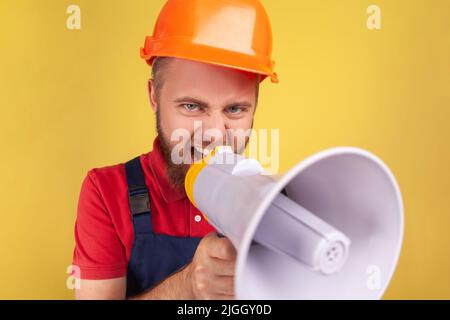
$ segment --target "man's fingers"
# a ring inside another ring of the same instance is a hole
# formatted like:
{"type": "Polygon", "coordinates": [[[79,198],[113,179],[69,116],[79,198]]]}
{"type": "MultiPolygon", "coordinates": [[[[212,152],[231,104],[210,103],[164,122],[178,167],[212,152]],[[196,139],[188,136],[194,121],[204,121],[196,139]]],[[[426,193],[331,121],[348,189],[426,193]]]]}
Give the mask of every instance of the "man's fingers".
{"type": "Polygon", "coordinates": [[[220,259],[225,260],[232,260],[234,261],[236,257],[236,251],[233,245],[230,240],[224,237],[218,237],[216,234],[215,236],[210,238],[209,252],[208,252],[210,256],[220,259]]]}
{"type": "Polygon", "coordinates": [[[234,295],[234,277],[232,276],[216,276],[211,279],[213,285],[213,290],[214,294],[223,295],[227,295],[231,296],[234,295]]]}
{"type": "Polygon", "coordinates": [[[209,266],[210,270],[212,270],[215,276],[234,276],[235,272],[235,262],[233,261],[229,261],[216,258],[210,258],[208,261],[209,266]]]}
{"type": "Polygon", "coordinates": [[[228,295],[217,294],[210,296],[210,299],[213,300],[235,300],[235,296],[233,295],[228,295]]]}
{"type": "Polygon", "coordinates": [[[220,237],[215,233],[210,233],[202,239],[193,259],[192,275],[194,292],[195,296],[204,298],[226,300],[235,299],[234,292],[234,279],[236,260],[236,251],[229,239],[224,237],[220,237]]]}

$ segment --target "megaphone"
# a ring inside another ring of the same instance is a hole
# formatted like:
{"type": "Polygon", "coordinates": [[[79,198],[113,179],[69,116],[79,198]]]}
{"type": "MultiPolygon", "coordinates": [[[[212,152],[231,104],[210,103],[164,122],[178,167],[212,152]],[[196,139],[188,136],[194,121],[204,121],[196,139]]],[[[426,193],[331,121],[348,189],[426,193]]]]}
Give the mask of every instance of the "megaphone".
{"type": "Polygon", "coordinates": [[[320,152],[302,161],[281,177],[277,178],[266,174],[258,161],[234,153],[230,147],[218,147],[206,158],[190,166],[185,179],[185,189],[190,200],[203,214],[211,225],[230,240],[238,251],[235,278],[235,293],[237,299],[380,299],[387,288],[395,269],[400,253],[403,236],[403,206],[401,194],[395,178],[387,166],[376,156],[362,149],[347,147],[334,148],[320,152]]]}

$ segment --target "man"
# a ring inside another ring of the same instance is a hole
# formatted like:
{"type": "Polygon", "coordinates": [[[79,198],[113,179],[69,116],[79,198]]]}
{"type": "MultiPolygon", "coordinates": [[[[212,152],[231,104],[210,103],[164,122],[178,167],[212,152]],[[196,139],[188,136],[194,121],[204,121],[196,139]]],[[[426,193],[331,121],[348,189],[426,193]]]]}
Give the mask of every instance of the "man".
{"type": "MultiPolygon", "coordinates": [[[[208,0],[169,0],[161,11],[152,36],[147,38],[141,55],[152,68],[152,78],[148,84],[150,102],[156,115],[158,136],[154,142],[152,151],[123,164],[90,170],[83,183],[80,195],[75,232],[76,244],[73,264],[79,267],[81,284],[75,295],[79,299],[234,299],[234,272],[236,252],[230,241],[217,235],[198,210],[189,201],[184,191],[183,182],[189,163],[178,164],[173,161],[173,151],[177,142],[171,139],[174,132],[183,128],[192,138],[198,131],[198,122],[203,133],[214,128],[227,142],[231,131],[251,129],[258,98],[259,83],[267,77],[277,83],[277,77],[273,70],[274,63],[270,59],[272,47],[270,23],[262,5],[256,0],[208,0]]],[[[205,154],[205,140],[199,144],[194,142],[183,150],[185,155],[205,154]]]]}

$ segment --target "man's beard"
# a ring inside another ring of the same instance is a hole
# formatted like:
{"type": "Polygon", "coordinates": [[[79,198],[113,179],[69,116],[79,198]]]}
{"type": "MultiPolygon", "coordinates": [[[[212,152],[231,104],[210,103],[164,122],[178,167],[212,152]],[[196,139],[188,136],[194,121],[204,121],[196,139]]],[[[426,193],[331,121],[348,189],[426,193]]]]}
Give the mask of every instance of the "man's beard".
{"type": "Polygon", "coordinates": [[[170,144],[170,141],[167,140],[162,130],[160,120],[160,113],[158,108],[156,112],[156,126],[161,148],[162,153],[164,159],[167,166],[167,175],[170,183],[177,189],[184,190],[184,184],[185,176],[188,170],[190,165],[185,163],[177,164],[173,163],[172,158],[172,152],[170,144]]]}
{"type": "MultiPolygon", "coordinates": [[[[166,164],[168,180],[174,188],[184,190],[184,183],[186,174],[189,169],[190,165],[191,164],[187,163],[175,164],[172,160],[172,148],[170,142],[164,133],[161,126],[160,115],[159,107],[156,111],[156,126],[161,148],[162,153],[166,164]]],[[[198,152],[195,152],[193,147],[192,149],[186,148],[183,150],[191,150],[191,158],[196,162],[198,156],[198,152]]],[[[235,151],[237,153],[243,153],[249,141],[248,136],[245,140],[244,145],[239,148],[239,150],[235,151]]]]}

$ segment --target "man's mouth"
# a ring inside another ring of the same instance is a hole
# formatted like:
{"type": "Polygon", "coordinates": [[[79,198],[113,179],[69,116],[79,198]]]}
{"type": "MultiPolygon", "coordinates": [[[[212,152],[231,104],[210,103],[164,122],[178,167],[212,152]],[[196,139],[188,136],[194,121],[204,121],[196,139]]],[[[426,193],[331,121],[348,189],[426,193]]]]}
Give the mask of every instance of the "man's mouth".
{"type": "Polygon", "coordinates": [[[210,150],[206,148],[202,148],[198,146],[192,146],[191,149],[191,155],[195,162],[196,161],[202,159],[202,158],[207,156],[209,154],[210,150]]]}
{"type": "Polygon", "coordinates": [[[195,146],[195,145],[191,147],[191,156],[194,162],[202,159],[206,157],[214,150],[216,146],[214,145],[209,145],[208,147],[204,148],[197,146],[195,146]]]}

